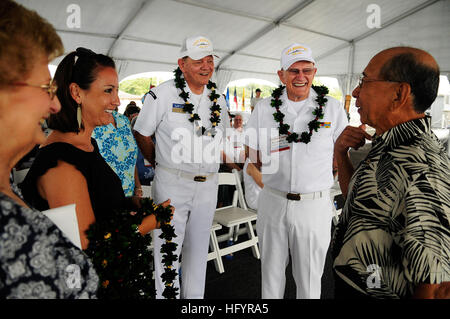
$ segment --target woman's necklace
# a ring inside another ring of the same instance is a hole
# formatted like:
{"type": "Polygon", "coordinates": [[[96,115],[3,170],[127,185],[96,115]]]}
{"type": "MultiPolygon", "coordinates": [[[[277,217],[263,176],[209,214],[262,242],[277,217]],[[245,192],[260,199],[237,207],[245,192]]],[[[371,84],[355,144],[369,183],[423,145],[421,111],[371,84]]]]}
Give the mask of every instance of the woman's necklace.
{"type": "Polygon", "coordinates": [[[286,87],[281,85],[276,89],[274,89],[272,95],[271,106],[276,109],[276,113],[273,112],[274,120],[279,123],[279,135],[287,135],[287,141],[290,143],[297,143],[301,142],[307,144],[310,142],[313,131],[317,131],[323,123],[318,121],[319,119],[323,119],[324,113],[323,108],[328,100],[325,96],[327,95],[329,91],[327,87],[323,86],[316,86],[312,85],[312,87],[317,94],[317,98],[314,100],[320,105],[311,113],[315,116],[313,120],[308,123],[309,131],[302,132],[300,135],[297,133],[289,131],[290,126],[282,121],[286,115],[280,111],[280,107],[283,103],[280,98],[285,88],[286,87]]]}
{"type": "MultiPolygon", "coordinates": [[[[216,88],[216,84],[212,81],[208,81],[207,87],[211,92],[209,98],[212,103],[210,110],[210,121],[212,124],[212,129],[208,130],[203,126],[199,125],[198,129],[199,135],[204,135],[205,133],[209,136],[215,137],[216,132],[215,128],[220,122],[221,108],[217,101],[220,95],[215,92],[216,88]]],[[[183,109],[183,111],[191,115],[188,121],[192,122],[199,121],[196,123],[201,123],[201,119],[198,113],[193,113],[194,109],[194,105],[188,101],[189,97],[189,93],[184,90],[186,86],[186,82],[179,67],[174,71],[175,79],[175,86],[182,91],[179,95],[185,103],[183,109]]]]}

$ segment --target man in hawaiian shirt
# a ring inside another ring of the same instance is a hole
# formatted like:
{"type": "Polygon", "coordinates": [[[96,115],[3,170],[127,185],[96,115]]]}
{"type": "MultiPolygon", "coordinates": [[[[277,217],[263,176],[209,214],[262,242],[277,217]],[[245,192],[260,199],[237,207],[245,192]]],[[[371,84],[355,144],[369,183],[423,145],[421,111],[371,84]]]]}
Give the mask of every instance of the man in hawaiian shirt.
{"type": "Polygon", "coordinates": [[[361,122],[375,128],[376,132],[372,138],[360,128],[348,126],[335,143],[335,153],[342,192],[347,198],[333,241],[333,253],[337,298],[442,298],[450,296],[450,161],[438,139],[431,131],[431,119],[424,114],[436,98],[439,82],[439,68],[433,57],[425,51],[407,47],[396,47],[382,51],[373,57],[365,69],[359,84],[353,92],[361,118],[361,122]],[[372,148],[355,171],[347,155],[350,147],[357,148],[365,144],[365,139],[372,140],[372,148]]]}

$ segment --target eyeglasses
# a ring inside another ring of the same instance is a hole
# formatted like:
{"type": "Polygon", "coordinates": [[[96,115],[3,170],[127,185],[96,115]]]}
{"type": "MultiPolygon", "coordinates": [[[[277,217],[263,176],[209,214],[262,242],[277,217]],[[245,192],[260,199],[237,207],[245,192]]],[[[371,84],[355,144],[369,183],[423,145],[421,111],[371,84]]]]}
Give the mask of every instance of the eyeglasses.
{"type": "Polygon", "coordinates": [[[50,80],[49,84],[39,85],[32,85],[27,83],[21,82],[15,82],[10,85],[17,86],[26,86],[38,88],[45,90],[51,99],[52,99],[55,97],[57,89],[57,87],[56,83],[52,80],[50,80]]]}
{"type": "Polygon", "coordinates": [[[285,70],[291,75],[296,76],[300,74],[301,71],[304,75],[312,75],[315,70],[315,68],[306,68],[301,70],[294,68],[290,69],[285,70]]]}
{"type": "Polygon", "coordinates": [[[365,75],[361,75],[359,79],[358,87],[361,89],[365,81],[366,82],[384,82],[401,83],[398,81],[389,80],[375,79],[369,79],[364,76],[365,75]]]}

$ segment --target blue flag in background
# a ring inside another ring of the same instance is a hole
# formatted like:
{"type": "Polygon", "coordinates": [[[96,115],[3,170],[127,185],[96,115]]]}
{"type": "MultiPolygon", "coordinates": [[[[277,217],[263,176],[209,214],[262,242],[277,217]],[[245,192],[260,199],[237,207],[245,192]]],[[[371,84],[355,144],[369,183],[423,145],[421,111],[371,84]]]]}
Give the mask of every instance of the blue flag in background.
{"type": "Polygon", "coordinates": [[[226,98],[226,100],[227,108],[230,109],[229,102],[229,87],[227,87],[226,98]]]}

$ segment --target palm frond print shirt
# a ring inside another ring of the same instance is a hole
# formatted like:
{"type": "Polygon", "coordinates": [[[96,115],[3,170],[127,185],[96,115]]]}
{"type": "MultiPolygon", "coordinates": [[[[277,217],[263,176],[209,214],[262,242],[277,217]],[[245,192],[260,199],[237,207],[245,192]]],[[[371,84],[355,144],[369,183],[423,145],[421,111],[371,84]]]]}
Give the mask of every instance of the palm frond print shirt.
{"type": "Polygon", "coordinates": [[[365,160],[361,162],[351,179],[345,205],[333,239],[334,273],[350,286],[359,292],[375,298],[409,298],[414,292],[414,288],[421,283],[436,284],[450,280],[450,164],[445,149],[431,130],[430,117],[406,122],[387,131],[373,140],[372,147],[365,160]]]}

